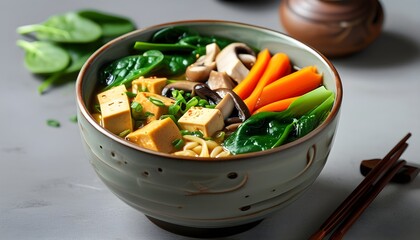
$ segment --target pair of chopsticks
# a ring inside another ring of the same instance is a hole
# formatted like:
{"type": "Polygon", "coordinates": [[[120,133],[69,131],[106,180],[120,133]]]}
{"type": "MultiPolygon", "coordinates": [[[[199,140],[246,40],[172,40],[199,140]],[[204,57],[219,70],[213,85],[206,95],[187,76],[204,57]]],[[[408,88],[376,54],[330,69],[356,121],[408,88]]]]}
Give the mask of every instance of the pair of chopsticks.
{"type": "Polygon", "coordinates": [[[398,171],[406,164],[405,160],[397,161],[409,145],[406,142],[411,135],[409,132],[405,137],[400,140],[375,167],[367,174],[365,178],[345,200],[341,204],[321,226],[319,230],[310,237],[310,240],[321,240],[334,230],[329,239],[341,239],[363,212],[381,191],[391,180],[398,171]]]}

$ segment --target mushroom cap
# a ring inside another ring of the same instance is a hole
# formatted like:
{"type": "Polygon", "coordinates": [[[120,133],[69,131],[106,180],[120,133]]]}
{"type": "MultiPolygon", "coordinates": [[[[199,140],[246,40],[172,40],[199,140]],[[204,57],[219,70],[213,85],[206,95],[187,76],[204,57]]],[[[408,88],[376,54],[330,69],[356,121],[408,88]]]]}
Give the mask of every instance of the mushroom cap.
{"type": "Polygon", "coordinates": [[[220,51],[220,49],[216,43],[212,43],[207,45],[206,46],[206,54],[198,58],[195,63],[194,63],[187,67],[185,75],[187,80],[197,82],[203,82],[207,81],[211,71],[216,69],[216,65],[215,60],[220,51]]]}
{"type": "MultiPolygon", "coordinates": [[[[248,67],[242,62],[238,55],[243,54],[247,54],[252,56],[256,55],[254,51],[247,45],[243,43],[231,43],[223,49],[220,52],[217,56],[216,59],[217,70],[220,72],[226,72],[235,82],[239,83],[248,75],[249,71],[248,67]]],[[[244,56],[243,59],[250,59],[244,56]]],[[[248,62],[247,60],[247,65],[251,65],[248,62]]]]}

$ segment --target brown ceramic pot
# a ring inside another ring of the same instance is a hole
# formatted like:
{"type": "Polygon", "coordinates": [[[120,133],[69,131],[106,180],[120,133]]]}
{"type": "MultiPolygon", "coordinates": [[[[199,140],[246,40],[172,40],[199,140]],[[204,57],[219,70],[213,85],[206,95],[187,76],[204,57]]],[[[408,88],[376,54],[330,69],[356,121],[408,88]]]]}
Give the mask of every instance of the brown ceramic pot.
{"type": "Polygon", "coordinates": [[[286,32],[290,35],[310,45],[328,57],[343,57],[359,51],[371,44],[379,35],[382,28],[384,17],[383,8],[378,0],[282,0],[279,9],[280,19],[286,32]]]}

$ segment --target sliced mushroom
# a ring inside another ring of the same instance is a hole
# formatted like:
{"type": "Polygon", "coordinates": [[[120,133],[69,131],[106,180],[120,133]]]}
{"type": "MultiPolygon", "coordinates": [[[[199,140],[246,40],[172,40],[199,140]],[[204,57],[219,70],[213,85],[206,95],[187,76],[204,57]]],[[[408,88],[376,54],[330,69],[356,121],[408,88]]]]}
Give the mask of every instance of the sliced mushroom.
{"type": "Polygon", "coordinates": [[[198,84],[194,86],[193,95],[196,95],[207,100],[217,105],[215,108],[220,110],[223,115],[225,120],[229,118],[236,107],[238,114],[238,119],[242,122],[251,116],[247,106],[242,100],[236,93],[229,89],[218,89],[215,91],[211,90],[206,84],[198,84]]]}
{"type": "Polygon", "coordinates": [[[206,54],[198,58],[196,62],[187,67],[186,72],[186,79],[190,81],[199,82],[203,82],[207,81],[211,71],[215,69],[216,69],[216,65],[215,60],[220,51],[220,49],[216,43],[213,43],[206,45],[206,54]]]}
{"type": "Polygon", "coordinates": [[[170,97],[171,91],[172,90],[176,89],[178,90],[182,90],[190,92],[192,92],[194,88],[197,84],[201,84],[198,82],[193,82],[184,80],[180,80],[169,84],[164,87],[162,91],[162,95],[165,96],[170,97]]]}
{"type": "Polygon", "coordinates": [[[213,104],[218,104],[222,99],[216,92],[212,90],[205,84],[197,84],[194,88],[192,94],[192,95],[196,95],[200,97],[201,98],[209,100],[210,103],[213,104]]]}
{"type": "MultiPolygon", "coordinates": [[[[248,54],[254,56],[255,56],[255,53],[250,47],[243,43],[232,43],[227,46],[217,55],[216,60],[217,70],[220,72],[226,72],[235,82],[239,83],[248,75],[249,71],[247,67],[241,60],[238,55],[244,54],[248,54]]],[[[252,65],[247,60],[247,66],[252,65]]],[[[243,59],[246,57],[242,57],[243,59]]]]}
{"type": "Polygon", "coordinates": [[[215,108],[220,110],[222,114],[224,119],[226,119],[230,117],[235,107],[233,99],[234,98],[230,95],[228,94],[224,97],[223,97],[221,101],[217,104],[215,108]]]}
{"type": "MultiPolygon", "coordinates": [[[[238,113],[238,117],[240,120],[242,122],[249,118],[251,115],[247,106],[243,101],[236,93],[229,89],[219,89],[215,92],[220,96],[224,96],[223,99],[229,99],[236,109],[238,113]]],[[[216,108],[222,108],[223,101],[222,101],[217,104],[216,108]]],[[[231,111],[225,118],[225,120],[229,118],[233,110],[232,108],[231,111]]],[[[226,104],[226,107],[229,108],[229,104],[226,104]]]]}
{"type": "Polygon", "coordinates": [[[256,60],[256,56],[255,55],[247,54],[238,54],[238,57],[245,66],[249,69],[251,69],[253,65],[254,65],[256,60]]]}
{"type": "Polygon", "coordinates": [[[233,89],[235,85],[234,84],[230,77],[224,72],[211,71],[210,75],[208,79],[207,84],[209,87],[209,88],[213,90],[221,88],[233,89]]]}
{"type": "Polygon", "coordinates": [[[242,123],[231,123],[233,124],[226,125],[225,130],[227,134],[234,132],[241,124],[242,123]]]}

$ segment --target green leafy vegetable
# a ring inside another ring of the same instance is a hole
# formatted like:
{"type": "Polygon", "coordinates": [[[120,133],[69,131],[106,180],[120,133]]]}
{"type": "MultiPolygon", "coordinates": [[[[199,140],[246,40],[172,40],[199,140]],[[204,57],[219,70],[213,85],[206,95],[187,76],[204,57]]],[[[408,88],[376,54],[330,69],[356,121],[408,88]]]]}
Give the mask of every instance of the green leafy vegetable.
{"type": "Polygon", "coordinates": [[[18,33],[21,34],[35,33],[36,37],[41,40],[45,40],[49,41],[67,43],[85,43],[94,41],[100,38],[102,34],[101,27],[96,23],[88,19],[81,16],[74,12],[70,12],[65,14],[52,16],[43,23],[30,25],[22,26],[17,29],[18,33]]]}
{"type": "Polygon", "coordinates": [[[17,28],[17,32],[23,35],[33,34],[37,41],[32,43],[21,40],[17,40],[17,45],[21,47],[25,50],[25,65],[28,70],[35,74],[44,74],[45,78],[44,82],[38,87],[38,91],[42,94],[53,85],[57,85],[65,82],[69,80],[74,80],[83,65],[93,52],[105,43],[113,38],[126,33],[135,29],[135,25],[130,19],[110,14],[92,10],[81,10],[52,16],[45,21],[39,24],[28,25],[17,28]]]}
{"type": "Polygon", "coordinates": [[[67,51],[70,56],[71,61],[67,68],[61,71],[53,73],[49,76],[39,85],[38,90],[40,94],[44,93],[50,86],[57,83],[61,80],[65,79],[68,77],[76,77],[77,73],[79,72],[83,65],[90,56],[92,52],[88,49],[79,46],[69,45],[65,47],[67,51]]]}
{"type": "Polygon", "coordinates": [[[131,84],[132,80],[136,79],[149,73],[157,67],[162,61],[164,57],[160,51],[154,50],[150,50],[140,55],[135,55],[129,56],[119,59],[115,61],[105,68],[102,72],[102,83],[107,85],[105,90],[122,84],[129,85],[131,84]]]}
{"type": "Polygon", "coordinates": [[[196,31],[190,28],[182,27],[178,26],[176,27],[170,27],[164,28],[156,32],[152,37],[150,42],[155,43],[176,43],[179,45],[191,45],[197,47],[204,47],[211,43],[216,43],[221,48],[223,48],[234,41],[226,38],[211,36],[202,36],[196,31]]]}
{"type": "Polygon", "coordinates": [[[137,41],[134,46],[134,49],[142,51],[152,50],[167,51],[185,51],[192,52],[192,51],[197,49],[197,47],[189,44],[169,43],[157,43],[143,42],[137,41]]]}
{"type": "Polygon", "coordinates": [[[232,154],[239,154],[251,152],[261,151],[273,148],[296,139],[302,137],[317,127],[325,118],[328,114],[334,102],[334,94],[322,86],[300,97],[291,104],[285,111],[279,112],[263,112],[253,115],[238,127],[236,131],[225,140],[224,145],[232,154]]]}
{"type": "Polygon", "coordinates": [[[78,12],[80,16],[91,20],[100,25],[102,32],[102,36],[109,37],[116,37],[118,36],[134,30],[136,28],[134,23],[130,19],[101,12],[92,10],[83,10],[78,12]]]}
{"type": "Polygon", "coordinates": [[[198,32],[194,31],[190,28],[185,27],[181,27],[177,26],[179,27],[167,27],[160,30],[155,33],[152,37],[151,42],[158,43],[174,43],[178,42],[182,39],[189,36],[198,36],[199,34],[198,32]]]}
{"type": "Polygon", "coordinates": [[[64,69],[69,65],[70,61],[70,55],[63,49],[52,43],[48,42],[34,41],[36,42],[30,42],[22,40],[18,40],[17,43],[18,46],[25,50],[25,60],[24,58],[25,66],[32,72],[38,74],[45,74],[52,73],[60,71],[64,69]]]}
{"type": "Polygon", "coordinates": [[[168,27],[156,32],[152,37],[151,42],[142,42],[138,41],[134,43],[133,49],[138,51],[142,54],[129,56],[117,60],[104,68],[100,75],[100,83],[105,86],[105,90],[121,84],[130,85],[132,80],[145,75],[153,73],[168,77],[179,76],[185,73],[187,67],[196,61],[199,56],[205,54],[207,44],[215,42],[221,47],[224,47],[233,41],[216,37],[201,36],[196,32],[190,29],[182,27],[168,27]]]}

